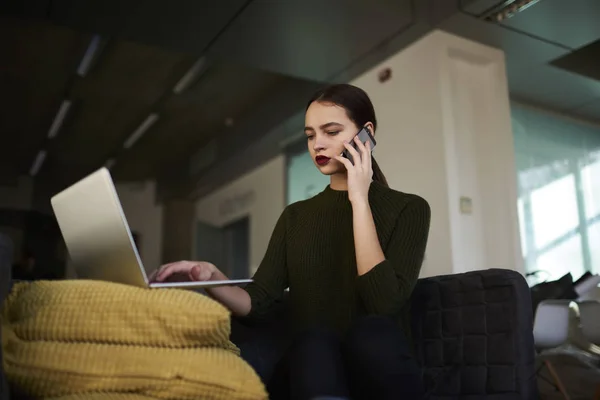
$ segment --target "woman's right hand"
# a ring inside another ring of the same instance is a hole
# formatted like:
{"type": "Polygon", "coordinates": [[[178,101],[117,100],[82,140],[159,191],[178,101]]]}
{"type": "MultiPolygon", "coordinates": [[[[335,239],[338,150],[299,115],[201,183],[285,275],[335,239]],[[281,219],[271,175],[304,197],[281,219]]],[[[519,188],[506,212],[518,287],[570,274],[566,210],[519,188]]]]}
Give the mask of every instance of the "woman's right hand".
{"type": "Polygon", "coordinates": [[[176,281],[208,281],[213,279],[216,271],[218,271],[215,265],[209,262],[197,261],[178,261],[161,266],[158,270],[154,272],[150,278],[150,280],[155,282],[176,281]]]}
{"type": "MultiPolygon", "coordinates": [[[[163,265],[151,276],[151,280],[155,282],[192,281],[228,280],[228,278],[212,263],[200,261],[180,261],[163,265]]],[[[242,287],[224,285],[219,287],[207,288],[207,292],[211,297],[219,302],[229,309],[235,316],[247,316],[251,309],[251,300],[249,295],[242,287]]]]}

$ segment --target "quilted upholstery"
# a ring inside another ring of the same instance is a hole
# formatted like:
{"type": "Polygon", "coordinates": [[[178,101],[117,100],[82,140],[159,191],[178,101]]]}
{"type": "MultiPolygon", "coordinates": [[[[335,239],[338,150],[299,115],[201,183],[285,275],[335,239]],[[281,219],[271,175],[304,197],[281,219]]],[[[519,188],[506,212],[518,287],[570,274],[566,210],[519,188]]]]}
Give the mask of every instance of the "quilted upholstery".
{"type": "Polygon", "coordinates": [[[413,338],[417,356],[424,370],[424,379],[431,400],[466,399],[488,399],[501,400],[538,399],[534,367],[533,319],[529,289],[523,277],[515,271],[491,269],[419,280],[411,299],[413,338]]]}

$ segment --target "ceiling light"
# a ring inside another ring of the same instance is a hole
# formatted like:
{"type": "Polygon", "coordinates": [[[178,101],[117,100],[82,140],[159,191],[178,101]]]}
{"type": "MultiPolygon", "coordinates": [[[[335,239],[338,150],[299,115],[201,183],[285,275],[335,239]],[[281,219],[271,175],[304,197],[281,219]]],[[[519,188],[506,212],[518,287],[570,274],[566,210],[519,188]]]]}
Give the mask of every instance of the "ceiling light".
{"type": "Polygon", "coordinates": [[[205,71],[207,62],[206,61],[206,57],[202,57],[197,60],[183,77],[178,82],[173,89],[173,93],[180,94],[191,86],[192,83],[205,71]]]}
{"type": "Polygon", "coordinates": [[[142,123],[125,142],[123,146],[127,149],[133,146],[146,132],[158,119],[160,115],[153,113],[148,116],[142,123]]]}
{"type": "Polygon", "coordinates": [[[77,70],[77,74],[82,77],[85,77],[89,71],[94,61],[101,46],[102,42],[102,37],[99,35],[94,35],[91,40],[89,45],[83,57],[77,70]]]}
{"type": "Polygon", "coordinates": [[[108,169],[111,169],[114,165],[116,161],[114,160],[116,159],[110,159],[108,160],[107,160],[104,166],[108,169]]]}
{"type": "Polygon", "coordinates": [[[33,176],[37,175],[48,153],[44,150],[40,150],[38,153],[30,170],[30,175],[33,176]]]}
{"type": "Polygon", "coordinates": [[[495,22],[499,22],[512,17],[520,12],[521,12],[539,2],[541,0],[508,0],[503,2],[485,15],[484,20],[495,22]]]}
{"type": "Polygon", "coordinates": [[[72,104],[70,100],[64,100],[61,105],[54,119],[48,132],[48,138],[52,139],[57,135],[71,106],[72,104]]]}

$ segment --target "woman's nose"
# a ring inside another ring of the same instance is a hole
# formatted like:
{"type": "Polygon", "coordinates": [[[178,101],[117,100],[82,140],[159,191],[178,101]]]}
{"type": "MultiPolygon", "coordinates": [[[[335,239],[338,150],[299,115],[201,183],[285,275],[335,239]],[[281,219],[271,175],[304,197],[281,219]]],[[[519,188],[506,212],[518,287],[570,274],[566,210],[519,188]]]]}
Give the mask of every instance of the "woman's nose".
{"type": "Polygon", "coordinates": [[[317,137],[315,141],[314,140],[313,149],[316,151],[321,151],[325,149],[326,147],[325,142],[324,140],[317,137]]]}

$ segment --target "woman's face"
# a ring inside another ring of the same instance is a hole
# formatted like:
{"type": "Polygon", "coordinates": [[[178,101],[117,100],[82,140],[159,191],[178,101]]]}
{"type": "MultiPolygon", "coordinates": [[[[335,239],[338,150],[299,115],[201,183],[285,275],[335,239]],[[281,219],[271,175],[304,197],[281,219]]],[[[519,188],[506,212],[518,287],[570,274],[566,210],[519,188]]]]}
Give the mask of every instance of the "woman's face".
{"type": "Polygon", "coordinates": [[[320,171],[326,175],[331,175],[345,172],[345,167],[338,161],[333,158],[340,155],[345,149],[343,143],[351,141],[358,132],[359,129],[354,122],[350,120],[344,108],[332,103],[313,102],[307,109],[305,117],[305,133],[307,137],[308,149],[315,164],[320,171]]]}

